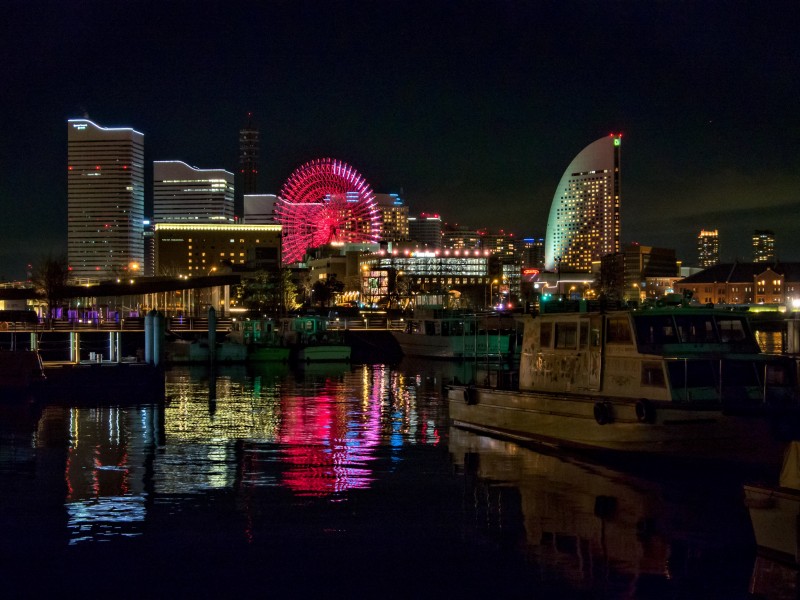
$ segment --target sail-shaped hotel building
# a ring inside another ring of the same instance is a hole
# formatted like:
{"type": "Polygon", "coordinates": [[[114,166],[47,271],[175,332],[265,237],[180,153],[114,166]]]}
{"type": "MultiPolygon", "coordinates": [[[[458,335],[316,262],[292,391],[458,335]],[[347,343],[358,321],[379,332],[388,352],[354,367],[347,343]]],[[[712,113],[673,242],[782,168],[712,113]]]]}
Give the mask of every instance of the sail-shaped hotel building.
{"type": "Polygon", "coordinates": [[[573,159],[563,174],[554,197],[549,216],[545,241],[545,268],[550,271],[557,270],[563,272],[591,272],[592,261],[598,261],[602,256],[619,251],[620,227],[620,157],[621,135],[612,134],[588,145],[573,159]]]}

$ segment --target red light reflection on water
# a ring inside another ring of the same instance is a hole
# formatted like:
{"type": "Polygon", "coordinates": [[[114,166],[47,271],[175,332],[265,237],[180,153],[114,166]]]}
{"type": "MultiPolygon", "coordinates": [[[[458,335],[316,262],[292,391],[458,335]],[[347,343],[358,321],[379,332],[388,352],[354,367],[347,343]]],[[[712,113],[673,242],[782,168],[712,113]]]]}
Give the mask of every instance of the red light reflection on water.
{"type": "Polygon", "coordinates": [[[368,487],[373,480],[372,473],[366,464],[375,459],[374,450],[380,443],[380,404],[370,401],[360,414],[347,411],[350,405],[325,392],[321,391],[314,399],[300,396],[286,396],[281,400],[283,417],[278,440],[283,447],[282,462],[288,466],[282,477],[283,484],[298,495],[322,496],[347,490],[368,487]]]}

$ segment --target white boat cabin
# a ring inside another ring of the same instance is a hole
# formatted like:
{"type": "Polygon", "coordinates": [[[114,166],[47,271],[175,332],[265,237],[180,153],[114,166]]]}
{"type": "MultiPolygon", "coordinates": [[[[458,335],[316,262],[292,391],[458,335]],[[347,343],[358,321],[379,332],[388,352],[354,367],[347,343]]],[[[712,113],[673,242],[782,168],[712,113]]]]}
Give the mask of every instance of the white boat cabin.
{"type": "Polygon", "coordinates": [[[552,313],[526,319],[520,367],[520,390],[551,392],[562,392],[679,402],[702,403],[724,402],[739,405],[764,402],[789,402],[794,400],[795,370],[794,364],[782,357],[761,354],[745,313],[708,308],[679,307],[632,311],[552,313]]]}

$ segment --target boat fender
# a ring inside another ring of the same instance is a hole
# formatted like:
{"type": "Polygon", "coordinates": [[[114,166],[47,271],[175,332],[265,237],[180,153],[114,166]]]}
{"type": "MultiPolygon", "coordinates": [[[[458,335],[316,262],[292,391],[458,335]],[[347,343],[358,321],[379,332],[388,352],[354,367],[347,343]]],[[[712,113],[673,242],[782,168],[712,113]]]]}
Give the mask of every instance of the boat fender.
{"type": "Polygon", "coordinates": [[[613,423],[613,414],[611,404],[608,402],[597,402],[594,406],[594,416],[596,421],[599,425],[603,425],[613,423]]]}
{"type": "Polygon", "coordinates": [[[478,403],[478,393],[476,388],[472,386],[468,386],[464,388],[464,399],[467,405],[474,405],[478,403]]]}
{"type": "Polygon", "coordinates": [[[635,405],[635,409],[637,420],[641,423],[646,423],[650,424],[655,422],[655,409],[649,401],[645,399],[639,399],[635,405]]]}

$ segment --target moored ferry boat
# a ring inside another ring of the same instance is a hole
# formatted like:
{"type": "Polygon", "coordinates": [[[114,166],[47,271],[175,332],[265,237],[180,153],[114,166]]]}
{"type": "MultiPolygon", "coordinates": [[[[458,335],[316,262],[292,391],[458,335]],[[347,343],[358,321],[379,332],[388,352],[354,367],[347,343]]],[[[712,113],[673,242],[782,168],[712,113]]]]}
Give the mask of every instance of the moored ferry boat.
{"type": "Polygon", "coordinates": [[[234,321],[227,337],[228,342],[246,347],[246,360],[250,362],[256,362],[289,361],[289,348],[283,344],[278,330],[278,324],[272,319],[247,319],[234,321]]]}
{"type": "Polygon", "coordinates": [[[328,322],[324,317],[313,315],[304,315],[281,320],[281,334],[283,342],[290,350],[290,360],[301,363],[316,362],[348,362],[351,357],[351,346],[344,341],[340,331],[328,328],[328,322]]]}
{"type": "Polygon", "coordinates": [[[416,310],[414,316],[407,320],[405,330],[391,332],[406,356],[414,356],[444,359],[512,360],[518,351],[521,338],[521,330],[515,317],[495,314],[477,314],[454,310],[421,308],[416,310]]]}
{"type": "Polygon", "coordinates": [[[526,318],[519,372],[519,390],[454,385],[448,389],[450,415],[457,426],[554,446],[589,450],[751,461],[778,460],[784,446],[772,434],[773,417],[798,414],[797,366],[789,357],[761,354],[745,313],[679,304],[642,310],[590,311],[581,303],[575,312],[548,313],[526,318]]]}

